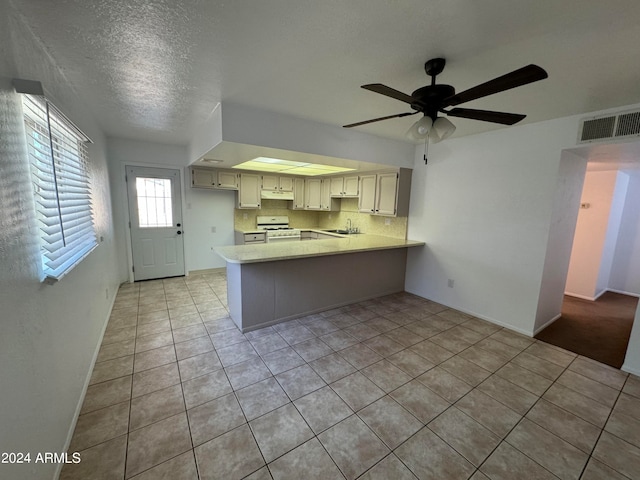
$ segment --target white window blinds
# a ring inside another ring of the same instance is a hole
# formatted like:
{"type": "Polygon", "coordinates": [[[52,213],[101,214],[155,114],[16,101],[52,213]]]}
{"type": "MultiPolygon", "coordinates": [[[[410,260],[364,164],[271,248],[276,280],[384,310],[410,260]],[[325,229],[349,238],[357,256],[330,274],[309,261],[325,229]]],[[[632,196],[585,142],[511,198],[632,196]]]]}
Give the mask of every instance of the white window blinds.
{"type": "Polygon", "coordinates": [[[97,245],[93,221],[88,164],[88,154],[87,143],[91,141],[71,123],[68,119],[43,97],[22,94],[25,126],[34,191],[37,216],[41,232],[42,264],[45,281],[52,282],[59,280],[72,268],[90,253],[97,245]]]}

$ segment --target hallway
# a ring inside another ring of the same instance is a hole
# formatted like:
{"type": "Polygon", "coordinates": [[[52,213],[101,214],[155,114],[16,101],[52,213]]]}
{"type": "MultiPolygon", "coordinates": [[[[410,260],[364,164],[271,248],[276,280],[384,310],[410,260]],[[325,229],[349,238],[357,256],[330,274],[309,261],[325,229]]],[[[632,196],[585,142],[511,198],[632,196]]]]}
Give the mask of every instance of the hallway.
{"type": "Polygon", "coordinates": [[[636,297],[610,292],[606,292],[595,301],[591,301],[565,295],[561,311],[562,317],[537,335],[538,339],[619,369],[623,365],[636,310],[638,301],[636,297]]]}

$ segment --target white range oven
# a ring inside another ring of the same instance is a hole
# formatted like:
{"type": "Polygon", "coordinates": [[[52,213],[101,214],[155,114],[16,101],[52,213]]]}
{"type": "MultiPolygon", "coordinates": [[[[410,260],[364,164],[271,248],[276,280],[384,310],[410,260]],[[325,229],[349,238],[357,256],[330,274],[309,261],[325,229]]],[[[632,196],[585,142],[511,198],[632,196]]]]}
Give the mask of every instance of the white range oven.
{"type": "Polygon", "coordinates": [[[299,241],[301,238],[301,234],[299,229],[291,228],[289,225],[289,220],[288,216],[257,216],[256,222],[256,228],[259,230],[264,230],[266,235],[266,242],[270,243],[290,241],[299,241]]]}

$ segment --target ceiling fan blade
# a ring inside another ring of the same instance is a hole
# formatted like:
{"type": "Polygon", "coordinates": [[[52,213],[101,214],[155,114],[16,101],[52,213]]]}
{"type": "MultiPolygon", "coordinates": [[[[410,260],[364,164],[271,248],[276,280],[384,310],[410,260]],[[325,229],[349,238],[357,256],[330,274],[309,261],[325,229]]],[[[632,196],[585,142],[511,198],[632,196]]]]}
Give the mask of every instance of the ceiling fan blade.
{"type": "Polygon", "coordinates": [[[453,106],[490,95],[538,81],[548,77],[547,71],[538,66],[532,64],[509,73],[452,96],[443,101],[443,106],[453,106]]]}
{"type": "Polygon", "coordinates": [[[360,87],[392,98],[411,104],[417,101],[411,96],[387,86],[382,84],[377,83],[375,84],[371,84],[363,85],[360,87]]]}
{"type": "Polygon", "coordinates": [[[342,126],[344,128],[349,128],[364,125],[370,123],[376,122],[389,119],[403,117],[413,115],[420,112],[410,112],[393,115],[372,119],[355,123],[342,126]]]}
{"type": "Polygon", "coordinates": [[[492,111],[472,109],[462,108],[455,108],[448,111],[442,111],[450,116],[465,118],[507,125],[512,125],[524,119],[527,115],[492,111]]]}

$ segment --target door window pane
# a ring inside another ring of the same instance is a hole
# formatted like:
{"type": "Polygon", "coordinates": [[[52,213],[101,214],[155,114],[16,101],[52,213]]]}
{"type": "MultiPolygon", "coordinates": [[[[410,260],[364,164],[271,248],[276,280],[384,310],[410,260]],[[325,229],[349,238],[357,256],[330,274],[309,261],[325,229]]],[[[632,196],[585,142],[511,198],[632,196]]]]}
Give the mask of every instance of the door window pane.
{"type": "Polygon", "coordinates": [[[171,183],[170,179],[136,177],[136,185],[138,212],[138,222],[140,228],[148,228],[169,227],[173,227],[172,212],[171,183]]]}

